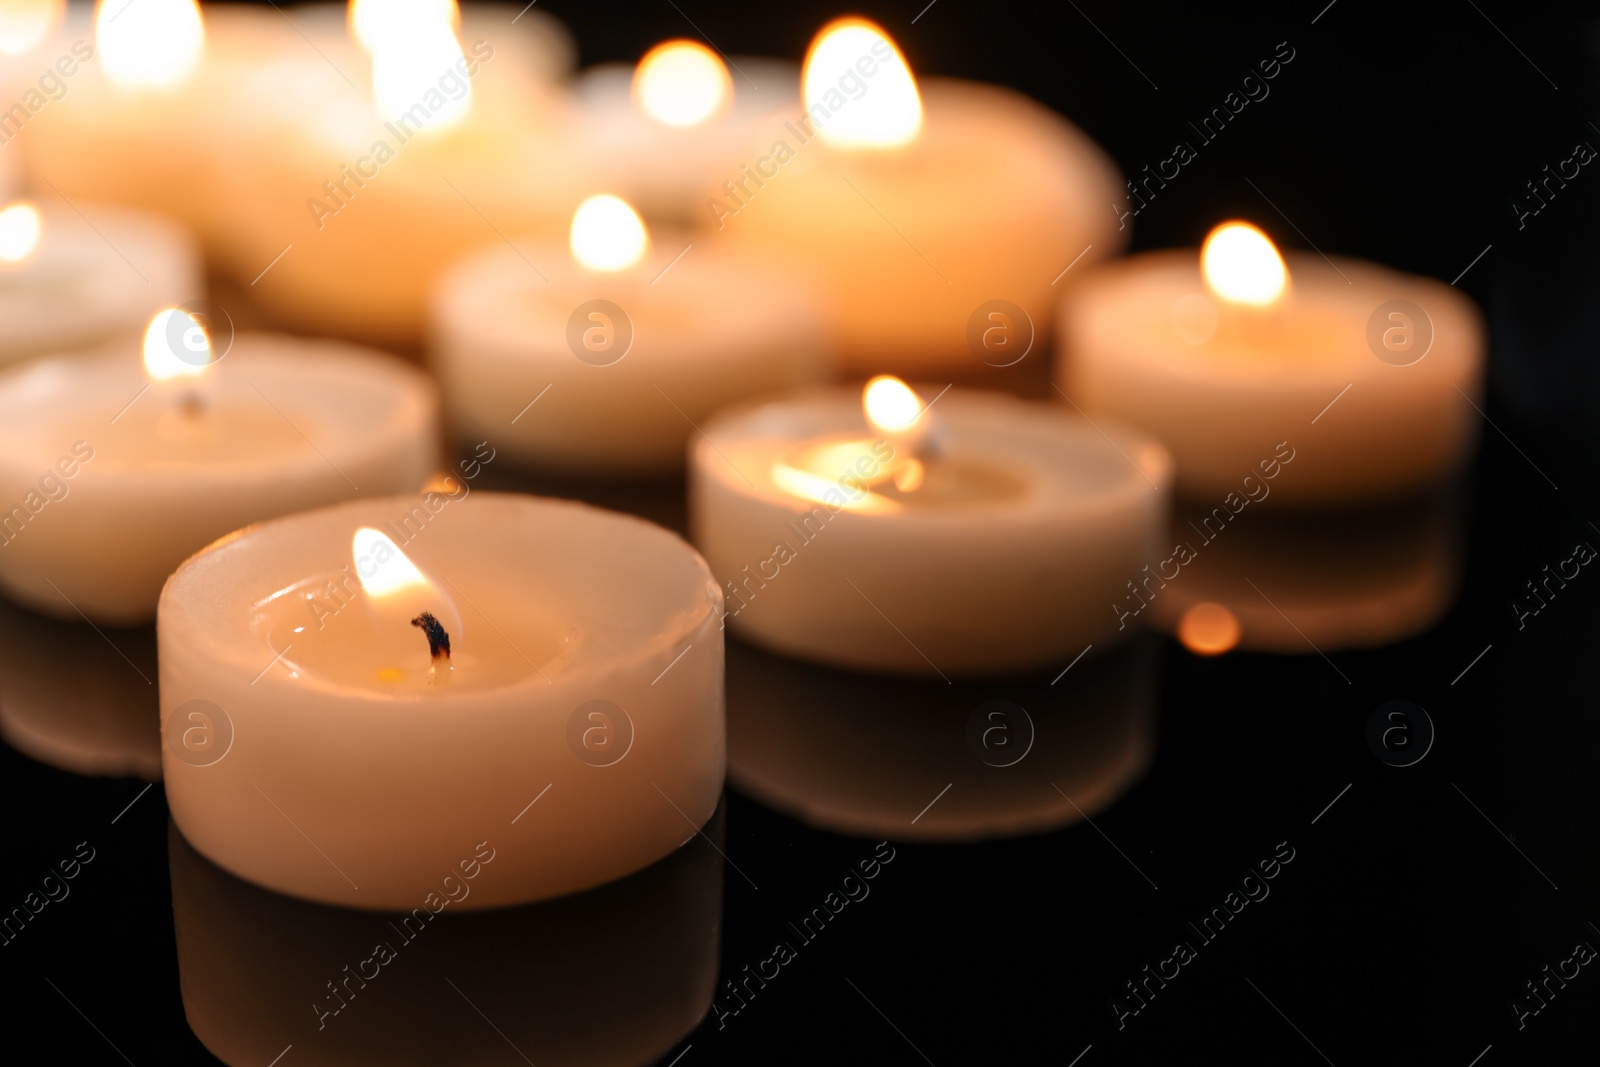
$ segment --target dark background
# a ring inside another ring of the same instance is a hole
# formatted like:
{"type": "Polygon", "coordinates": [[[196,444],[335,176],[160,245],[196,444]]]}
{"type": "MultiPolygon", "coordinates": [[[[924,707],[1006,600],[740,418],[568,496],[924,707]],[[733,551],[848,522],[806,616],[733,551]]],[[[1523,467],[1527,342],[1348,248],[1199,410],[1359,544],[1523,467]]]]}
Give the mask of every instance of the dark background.
{"type": "MultiPolygon", "coordinates": [[[[1150,771],[1091,825],[974,846],[901,845],[867,900],[852,906],[724,1030],[712,1018],[661,1057],[683,1063],[1143,1063],[1147,1062],[1536,1064],[1591,1060],[1600,978],[1589,966],[1520,1031],[1507,1003],[1582,940],[1600,947],[1600,867],[1596,854],[1600,736],[1593,713],[1600,579],[1583,574],[1521,631],[1508,601],[1581,540],[1600,542],[1592,491],[1600,385],[1594,331],[1600,179],[1589,166],[1521,230],[1511,205],[1526,181],[1600,137],[1595,27],[1577,16],[1494,0],[1414,5],[1348,0],[1266,4],[1021,3],[939,0],[919,17],[917,3],[857,7],[893,33],[916,71],[996,81],[1027,92],[1079,122],[1129,174],[1155,162],[1282,40],[1296,59],[1135,221],[1134,250],[1196,244],[1221,217],[1254,219],[1282,245],[1373,259],[1459,284],[1489,312],[1493,341],[1489,417],[1467,497],[1463,596],[1442,625],[1400,646],[1323,658],[1238,654],[1202,661],[1167,640],[1160,649],[1155,755],[1150,771]],[[1109,1002],[1280,840],[1297,851],[1272,888],[1120,1032],[1109,1002]],[[1423,762],[1400,770],[1379,762],[1364,737],[1369,713],[1394,697],[1428,708],[1438,737],[1423,762]]],[[[179,1002],[167,860],[167,816],[158,786],[112,824],[143,784],[78,778],[2,749],[0,763],[7,845],[0,904],[9,910],[81,839],[99,850],[71,892],[0,950],[9,984],[7,1040],[26,1062],[208,1063],[179,1002]]],[[[730,791],[725,814],[725,871],[721,951],[728,974],[767,956],[785,921],[810,910],[874,842],[816,831],[730,791]]],[[[627,4],[541,2],[574,30],[584,63],[633,59],[659,40],[703,32],[725,53],[800,56],[815,29],[845,8],[681,0],[627,4]]],[[[461,1004],[440,1000],[441,1019],[460,1026],[461,1004]]]]}

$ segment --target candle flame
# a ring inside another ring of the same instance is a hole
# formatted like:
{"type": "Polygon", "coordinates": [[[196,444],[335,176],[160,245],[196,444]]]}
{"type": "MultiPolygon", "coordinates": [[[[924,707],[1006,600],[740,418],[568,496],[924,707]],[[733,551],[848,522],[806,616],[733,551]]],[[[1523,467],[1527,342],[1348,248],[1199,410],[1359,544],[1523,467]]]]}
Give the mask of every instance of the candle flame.
{"type": "Polygon", "coordinates": [[[1231,611],[1223,605],[1212,602],[1200,602],[1187,609],[1178,623],[1177,634],[1180,641],[1189,651],[1202,656],[1218,656],[1231,650],[1238,645],[1241,634],[1241,624],[1231,611]]]}
{"type": "Polygon", "coordinates": [[[352,557],[355,562],[358,580],[369,597],[380,598],[411,590],[433,591],[433,585],[386,534],[370,526],[357,529],[352,541],[352,557]]]}
{"type": "Polygon", "coordinates": [[[171,88],[186,80],[197,64],[204,48],[205,33],[200,9],[195,0],[99,0],[94,25],[100,60],[112,82],[123,87],[171,88]]]}
{"type": "Polygon", "coordinates": [[[456,0],[350,0],[348,7],[348,24],[351,35],[369,55],[375,53],[392,37],[403,36],[417,26],[447,26],[452,32],[459,27],[460,13],[456,0]]]}
{"type": "Polygon", "coordinates": [[[0,54],[20,55],[34,49],[56,27],[65,8],[65,0],[5,0],[0,5],[0,54]]]}
{"type": "Polygon", "coordinates": [[[594,271],[619,272],[634,266],[643,258],[649,247],[648,231],[639,215],[625,200],[609,194],[596,194],[583,201],[573,215],[569,240],[572,255],[580,265],[594,271]]]}
{"type": "Polygon", "coordinates": [[[412,131],[444,129],[458,124],[470,110],[472,94],[470,80],[458,76],[453,80],[461,89],[446,96],[441,87],[446,75],[459,75],[466,58],[450,21],[436,12],[431,18],[417,13],[400,21],[388,15],[381,31],[371,31],[373,92],[378,111],[387,120],[412,131]]]}
{"type": "Polygon", "coordinates": [[[37,208],[29,202],[19,200],[0,211],[0,263],[19,264],[30,258],[39,246],[42,232],[42,218],[37,208]]]}
{"type": "Polygon", "coordinates": [[[718,55],[697,41],[673,40],[656,46],[643,57],[636,69],[633,85],[635,99],[646,114],[667,126],[683,128],[702,124],[722,111],[732,96],[733,86],[728,70],[718,55]]]}
{"type": "Polygon", "coordinates": [[[866,19],[852,17],[836,20],[823,28],[811,45],[802,72],[802,97],[810,118],[824,141],[842,148],[894,148],[908,143],[918,135],[924,115],[916,82],[902,54],[884,30],[866,19]]]}
{"type": "Polygon", "coordinates": [[[149,323],[143,340],[143,362],[148,377],[155,382],[197,377],[205,373],[212,364],[213,358],[209,335],[199,320],[178,308],[167,308],[157,313],[149,323]]]}
{"type": "Polygon", "coordinates": [[[889,375],[880,375],[869,381],[863,391],[863,408],[869,424],[877,431],[890,435],[904,435],[916,426],[925,409],[920,398],[902,379],[889,375]]]}
{"type": "Polygon", "coordinates": [[[1262,307],[1269,307],[1280,299],[1287,288],[1289,279],[1285,263],[1271,239],[1257,227],[1241,221],[1231,221],[1218,226],[1208,235],[1201,252],[1202,275],[1212,293],[1226,302],[1262,307]]]}

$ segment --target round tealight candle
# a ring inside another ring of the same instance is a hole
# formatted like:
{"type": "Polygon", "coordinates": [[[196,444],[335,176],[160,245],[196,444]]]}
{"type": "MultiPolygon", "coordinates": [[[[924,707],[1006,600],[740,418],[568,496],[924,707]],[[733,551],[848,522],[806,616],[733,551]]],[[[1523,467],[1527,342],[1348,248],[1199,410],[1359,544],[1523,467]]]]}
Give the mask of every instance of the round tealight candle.
{"type": "Polygon", "coordinates": [[[208,543],[248,523],[361,495],[413,490],[423,484],[436,461],[438,401],[435,388],[423,374],[386,356],[336,343],[243,334],[215,361],[199,326],[179,311],[158,314],[145,338],[145,366],[127,346],[93,355],[33,360],[0,373],[0,589],[15,601],[52,615],[130,626],[153,618],[163,582],[184,559],[208,543]]]}
{"type": "Polygon", "coordinates": [[[255,94],[288,93],[302,106],[273,108],[276,117],[239,155],[248,164],[231,168],[227,183],[237,204],[219,253],[228,270],[274,319],[298,331],[328,334],[410,349],[423,344],[430,288],[447,263],[507,234],[559,233],[588,183],[582,160],[575,156],[570,106],[553,85],[518,66],[519,49],[502,43],[518,31],[507,19],[497,32],[478,34],[482,23],[466,18],[458,35],[448,22],[424,19],[414,10],[394,19],[367,43],[327,41],[325,49],[345,75],[313,54],[297,56],[294,69],[255,84],[255,94]]]}
{"type": "Polygon", "coordinates": [[[153,314],[160,308],[196,299],[203,291],[199,248],[191,236],[179,226],[161,217],[98,204],[76,203],[75,210],[21,201],[0,205],[0,364],[31,356],[90,348],[119,341],[136,342],[153,314]]]}
{"type": "Polygon", "coordinates": [[[637,206],[646,218],[681,225],[703,222],[703,202],[708,190],[737,168],[752,131],[779,109],[794,110],[799,71],[793,62],[747,57],[728,60],[696,40],[672,40],[652,48],[636,65],[608,63],[586,70],[574,83],[573,96],[582,116],[580,136],[595,173],[610,176],[620,194],[637,206]]]}
{"type": "Polygon", "coordinates": [[[978,373],[1020,358],[1034,332],[1048,330],[1059,290],[1051,282],[1119,249],[1124,239],[1110,208],[1120,183],[1109,160],[1083,133],[1060,117],[1018,94],[997,87],[952,80],[915,82],[902,56],[878,26],[849,18],[823,29],[806,59],[802,110],[771,119],[742,166],[706,193],[705,221],[729,239],[774,247],[814,271],[827,288],[829,325],[850,368],[866,373],[889,370],[922,374],[978,373]]]}
{"type": "Polygon", "coordinates": [[[1477,436],[1485,340],[1479,314],[1470,300],[1445,284],[1356,261],[1295,254],[1283,260],[1266,235],[1244,223],[1228,223],[1212,232],[1203,258],[1181,251],[1145,254],[1098,269],[1065,299],[1057,378],[1066,397],[1091,415],[1112,416],[1158,437],[1174,452],[1180,494],[1218,503],[1274,474],[1285,451],[1298,456],[1270,490],[1284,504],[1319,505],[1417,492],[1447,478],[1462,464],[1477,436]]]}
{"type": "Polygon", "coordinates": [[[463,907],[489,907],[536,900],[585,889],[639,870],[676,848],[710,817],[719,800],[724,770],[721,596],[703,560],[678,537],[640,520],[569,502],[483,492],[463,499],[434,493],[358,501],[265,523],[218,542],[184,563],[163,590],[158,621],[165,782],[173,819],[195,848],[236,875],[280,892],[345,906],[404,910],[414,907],[497,826],[518,836],[463,907]]]}
{"type": "Polygon", "coordinates": [[[587,199],[573,216],[568,249],[547,244],[521,251],[504,245],[491,246],[449,270],[435,296],[433,362],[443,386],[448,424],[470,437],[492,439],[503,452],[529,465],[565,472],[650,475],[682,470],[688,440],[715,410],[739,399],[827,380],[832,366],[810,289],[794,283],[771,259],[668,232],[652,241],[637,213],[623,200],[604,194],[587,199]]]}
{"type": "Polygon", "coordinates": [[[895,379],[869,383],[865,414],[860,393],[821,390],[726,413],[706,425],[692,452],[689,526],[726,592],[729,621],[737,634],[779,653],[853,668],[947,677],[1010,671],[1062,662],[1131,632],[1107,609],[1128,576],[1138,572],[1165,529],[1169,459],[1164,449],[1142,435],[1102,422],[1096,427],[1051,405],[952,389],[926,407],[895,379]]]}

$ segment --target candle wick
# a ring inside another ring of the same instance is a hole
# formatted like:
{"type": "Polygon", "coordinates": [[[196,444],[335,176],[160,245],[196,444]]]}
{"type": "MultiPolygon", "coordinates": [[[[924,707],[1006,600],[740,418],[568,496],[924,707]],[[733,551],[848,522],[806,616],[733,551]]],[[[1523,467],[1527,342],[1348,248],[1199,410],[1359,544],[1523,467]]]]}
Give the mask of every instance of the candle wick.
{"type": "Polygon", "coordinates": [[[450,669],[451,649],[449,635],[437,618],[430,612],[424,611],[411,620],[411,624],[421,629],[427,638],[432,662],[430,673],[430,681],[437,681],[440,667],[450,669]]]}
{"type": "Polygon", "coordinates": [[[187,391],[178,402],[179,409],[185,418],[193,420],[200,419],[205,413],[205,403],[199,391],[187,391]]]}

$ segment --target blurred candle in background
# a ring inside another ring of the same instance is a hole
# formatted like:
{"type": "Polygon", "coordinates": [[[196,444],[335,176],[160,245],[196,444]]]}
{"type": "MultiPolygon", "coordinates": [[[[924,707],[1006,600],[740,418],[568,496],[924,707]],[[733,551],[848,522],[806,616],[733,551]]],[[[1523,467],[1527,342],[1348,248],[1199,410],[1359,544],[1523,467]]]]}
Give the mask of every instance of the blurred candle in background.
{"type": "Polygon", "coordinates": [[[1057,278],[1117,251],[1124,240],[1109,209],[1119,182],[1109,159],[1080,131],[1047,109],[1008,89],[948,79],[915,80],[901,54],[881,28],[862,19],[844,19],[823,28],[805,61],[803,108],[771,117],[748,141],[746,160],[705,191],[702,221],[728,240],[778,249],[815,272],[829,299],[828,321],[848,367],[859,374],[885,370],[942,375],[981,375],[1021,357],[981,343],[1001,302],[1014,338],[1047,331],[1054,316],[1057,278]]]}
{"type": "Polygon", "coordinates": [[[1284,259],[1263,232],[1245,223],[1229,222],[1212,231],[1200,256],[1184,250],[1145,254],[1098,268],[1065,298],[1057,363],[1061,395],[1090,415],[1115,417],[1161,439],[1174,452],[1179,492],[1205,502],[1242,499],[1271,478],[1270,494],[1282,504],[1326,504],[1416,492],[1445,480],[1464,464],[1478,433],[1484,357],[1482,318],[1470,300],[1449,286],[1363,262],[1301,254],[1284,259]],[[1297,458],[1277,476],[1286,454],[1297,458]]]}

